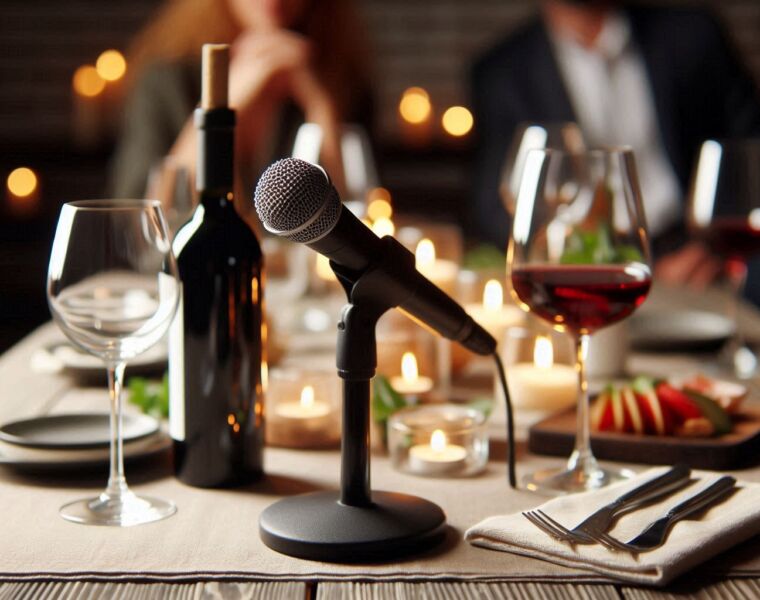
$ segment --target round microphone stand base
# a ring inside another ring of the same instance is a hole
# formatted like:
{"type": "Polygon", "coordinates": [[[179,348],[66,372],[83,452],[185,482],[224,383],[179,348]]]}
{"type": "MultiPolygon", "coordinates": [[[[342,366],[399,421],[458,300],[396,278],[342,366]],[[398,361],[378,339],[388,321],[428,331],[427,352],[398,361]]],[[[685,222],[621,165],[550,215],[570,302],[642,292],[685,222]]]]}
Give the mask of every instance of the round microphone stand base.
{"type": "Polygon", "coordinates": [[[350,506],[340,502],[340,494],[336,491],[306,494],[283,499],[268,507],[261,515],[259,524],[261,538],[267,546],[278,552],[299,558],[329,562],[377,562],[395,559],[403,555],[423,551],[443,541],[447,530],[444,512],[436,504],[415,496],[391,492],[371,491],[372,503],[366,506],[350,506]]]}

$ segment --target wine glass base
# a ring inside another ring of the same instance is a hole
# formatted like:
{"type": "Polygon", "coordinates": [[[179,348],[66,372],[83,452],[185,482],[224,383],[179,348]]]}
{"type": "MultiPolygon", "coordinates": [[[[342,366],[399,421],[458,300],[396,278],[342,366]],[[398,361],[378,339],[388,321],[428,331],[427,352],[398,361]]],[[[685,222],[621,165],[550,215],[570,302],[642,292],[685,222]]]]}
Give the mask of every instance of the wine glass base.
{"type": "Polygon", "coordinates": [[[104,493],[97,497],[77,500],[60,507],[59,514],[66,520],[80,524],[125,527],[154,522],[168,517],[174,514],[177,509],[173,502],[146,496],[138,496],[129,491],[116,498],[111,498],[104,493]]]}
{"type": "Polygon", "coordinates": [[[523,484],[526,489],[543,495],[556,496],[582,492],[597,489],[619,481],[625,480],[633,477],[636,473],[628,468],[614,469],[597,467],[591,474],[578,470],[570,470],[558,468],[538,471],[523,478],[523,484]]]}

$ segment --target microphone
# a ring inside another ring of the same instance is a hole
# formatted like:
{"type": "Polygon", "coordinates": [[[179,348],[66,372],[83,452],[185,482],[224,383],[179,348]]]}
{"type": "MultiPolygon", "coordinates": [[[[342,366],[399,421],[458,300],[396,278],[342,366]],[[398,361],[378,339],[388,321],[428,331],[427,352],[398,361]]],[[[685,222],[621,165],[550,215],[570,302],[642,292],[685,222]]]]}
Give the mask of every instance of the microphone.
{"type": "MultiPolygon", "coordinates": [[[[308,162],[293,158],[287,158],[271,164],[258,181],[254,197],[256,212],[267,231],[295,242],[302,243],[322,254],[357,278],[380,264],[391,246],[384,242],[394,238],[379,238],[348,210],[344,210],[338,194],[323,169],[308,162]]],[[[460,305],[413,268],[413,256],[401,247],[412,258],[411,268],[406,267],[405,261],[386,260],[385,265],[394,284],[387,294],[402,292],[393,297],[401,299],[396,305],[443,336],[478,354],[485,355],[494,354],[496,347],[496,340],[469,316],[460,305]]]]}

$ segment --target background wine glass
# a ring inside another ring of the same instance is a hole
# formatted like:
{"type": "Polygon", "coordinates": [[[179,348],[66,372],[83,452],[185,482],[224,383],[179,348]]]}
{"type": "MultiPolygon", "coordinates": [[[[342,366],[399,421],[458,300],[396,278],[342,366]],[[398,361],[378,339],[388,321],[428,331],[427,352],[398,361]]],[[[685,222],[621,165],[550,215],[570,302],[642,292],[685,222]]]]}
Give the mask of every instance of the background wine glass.
{"type": "Polygon", "coordinates": [[[601,469],[592,453],[590,443],[588,393],[585,366],[590,336],[600,329],[629,316],[644,300],[650,288],[651,270],[646,226],[633,155],[629,149],[612,149],[575,154],[552,150],[531,150],[527,156],[516,206],[508,254],[508,270],[515,297],[522,307],[574,338],[579,385],[575,447],[566,468],[534,473],[526,479],[527,488],[552,493],[568,493],[600,487],[631,474],[625,470],[601,469]]]}
{"type": "Polygon", "coordinates": [[[586,147],[582,132],[577,124],[573,122],[553,122],[549,123],[523,123],[518,126],[513,137],[500,174],[499,193],[504,206],[509,216],[514,214],[515,204],[526,159],[529,151],[535,149],[554,149],[574,153],[582,152],[586,147]]]}
{"type": "Polygon", "coordinates": [[[176,264],[172,253],[165,221],[157,201],[100,200],[67,203],[62,207],[56,231],[49,264],[47,287],[49,307],[56,323],[73,343],[104,361],[108,376],[111,410],[110,474],[107,487],[98,497],[78,500],[62,506],[59,513],[67,520],[88,524],[126,526],[155,521],[169,516],[177,510],[172,502],[155,498],[138,496],[129,490],[124,476],[121,431],[121,389],[126,362],[145,351],[159,341],[168,329],[177,308],[179,287],[176,264]]]}
{"type": "Polygon", "coordinates": [[[747,345],[738,322],[739,300],[746,284],[748,261],[760,255],[760,139],[725,141],[707,140],[701,147],[690,190],[689,199],[688,221],[692,233],[702,240],[724,261],[726,278],[732,289],[733,298],[732,315],[735,327],[735,334],[723,352],[737,378],[750,378],[756,373],[758,360],[755,354],[747,345]]]}

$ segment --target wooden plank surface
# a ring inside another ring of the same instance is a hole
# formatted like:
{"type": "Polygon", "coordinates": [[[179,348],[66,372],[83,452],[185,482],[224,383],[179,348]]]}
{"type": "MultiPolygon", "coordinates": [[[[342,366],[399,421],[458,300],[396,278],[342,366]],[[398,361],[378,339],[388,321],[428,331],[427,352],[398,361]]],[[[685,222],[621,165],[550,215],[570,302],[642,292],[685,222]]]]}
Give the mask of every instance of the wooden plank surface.
{"type": "Polygon", "coordinates": [[[100,600],[105,599],[134,600],[149,600],[153,599],[172,600],[307,600],[307,584],[300,582],[201,582],[184,584],[180,583],[150,583],[46,582],[15,582],[0,584],[0,600],[100,600]]]}
{"type": "Polygon", "coordinates": [[[395,582],[383,583],[339,583],[325,582],[317,585],[316,600],[483,600],[614,600],[618,600],[621,596],[613,585],[517,583],[434,582],[422,583],[395,582]]]}
{"type": "Polygon", "coordinates": [[[654,589],[622,587],[621,594],[625,600],[682,600],[686,598],[697,600],[757,600],[760,596],[760,579],[734,579],[707,585],[702,585],[698,583],[679,583],[670,587],[668,592],[654,589]]]}

